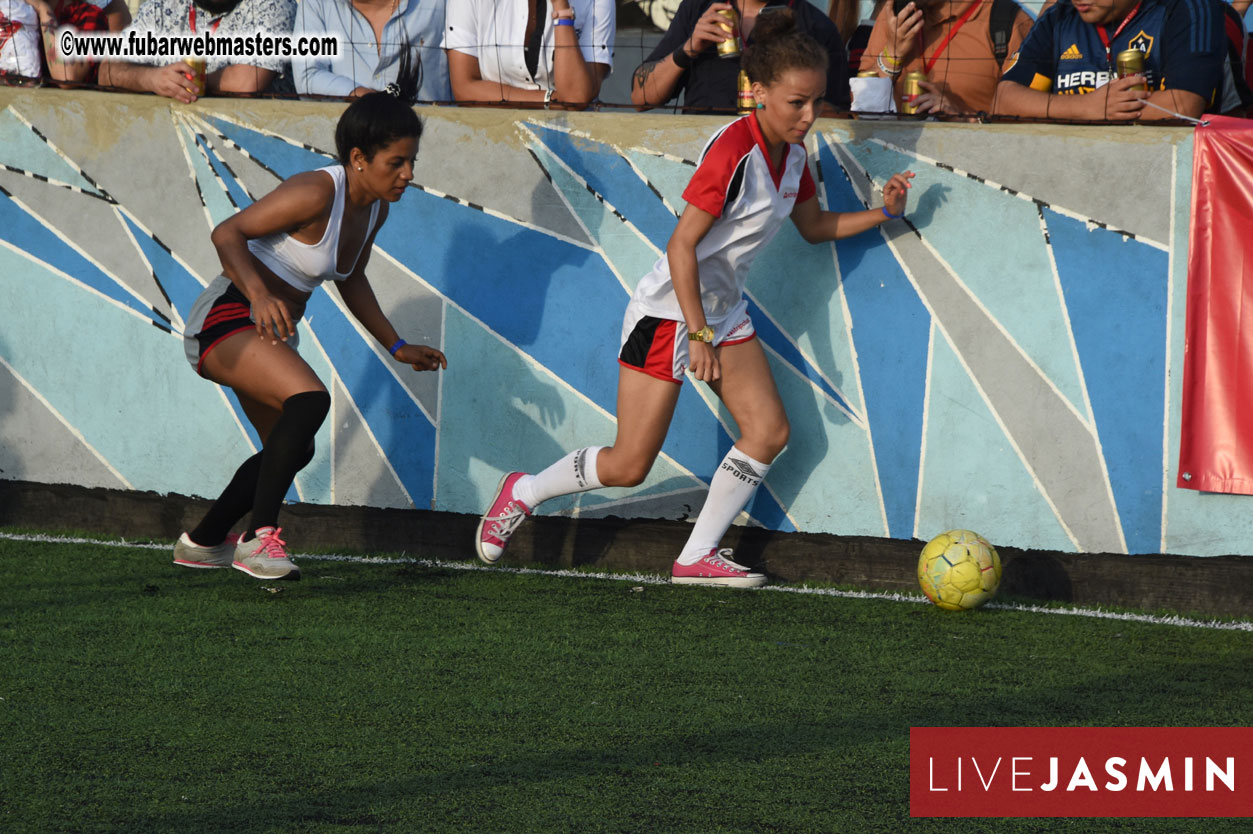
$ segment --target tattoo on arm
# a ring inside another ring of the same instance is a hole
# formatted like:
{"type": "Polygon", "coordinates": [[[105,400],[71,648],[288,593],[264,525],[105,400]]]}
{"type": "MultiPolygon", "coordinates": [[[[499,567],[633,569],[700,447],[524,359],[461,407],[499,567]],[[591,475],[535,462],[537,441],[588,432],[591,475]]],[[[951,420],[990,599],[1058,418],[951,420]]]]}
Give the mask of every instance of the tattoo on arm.
{"type": "Polygon", "coordinates": [[[633,80],[635,84],[639,89],[643,90],[646,84],[648,79],[657,67],[660,62],[658,61],[643,63],[636,69],[633,75],[633,80]]]}

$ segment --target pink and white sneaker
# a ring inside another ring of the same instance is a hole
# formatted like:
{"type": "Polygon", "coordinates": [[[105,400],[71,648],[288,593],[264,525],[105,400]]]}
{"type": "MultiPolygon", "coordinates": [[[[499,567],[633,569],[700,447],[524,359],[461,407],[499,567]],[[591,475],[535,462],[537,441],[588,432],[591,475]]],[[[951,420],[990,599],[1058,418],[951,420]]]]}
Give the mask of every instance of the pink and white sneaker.
{"type": "Polygon", "coordinates": [[[221,545],[207,547],[199,545],[190,539],[188,533],[183,532],[174,546],[173,559],[174,564],[190,568],[209,569],[230,567],[232,563],[236,544],[240,536],[236,534],[229,534],[221,545]]]}
{"type": "Polygon", "coordinates": [[[300,580],[300,570],[291,560],[285,549],[286,542],[279,537],[283,528],[263,527],[255,530],[255,538],[246,542],[242,540],[235,545],[233,567],[257,579],[270,580],[300,580]]]}
{"type": "Polygon", "coordinates": [[[500,482],[495,497],[487,512],[481,519],[477,529],[476,548],[480,560],[489,565],[494,565],[502,556],[510,538],[525,518],[531,515],[531,509],[513,496],[513,489],[516,482],[527,473],[513,472],[505,475],[500,482]]]}
{"type": "Polygon", "coordinates": [[[698,561],[690,565],[683,565],[676,561],[672,569],[672,584],[692,584],[731,587],[758,587],[765,584],[766,578],[764,574],[751,571],[746,567],[733,562],[729,558],[733,550],[713,548],[698,561]]]}

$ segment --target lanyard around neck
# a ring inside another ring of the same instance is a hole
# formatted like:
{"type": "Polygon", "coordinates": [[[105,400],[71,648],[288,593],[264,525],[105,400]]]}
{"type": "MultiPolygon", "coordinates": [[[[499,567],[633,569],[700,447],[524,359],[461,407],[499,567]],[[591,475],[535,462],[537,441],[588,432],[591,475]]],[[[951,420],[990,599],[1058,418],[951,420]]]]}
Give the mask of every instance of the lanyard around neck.
{"type": "Polygon", "coordinates": [[[1134,18],[1142,4],[1141,0],[1123,20],[1116,29],[1112,37],[1108,33],[1105,26],[1097,26],[1097,32],[1105,47],[1107,60],[1107,66],[1112,64],[1112,43],[1121,33],[1128,24],[1134,18]]]}
{"type": "MultiPolygon", "coordinates": [[[[925,59],[925,73],[929,77],[934,66],[960,28],[971,18],[978,9],[983,0],[973,0],[968,8],[951,28],[940,43],[930,59],[925,59]]],[[[922,44],[922,36],[920,32],[920,54],[925,54],[925,49],[922,44]]]]}
{"type": "MultiPolygon", "coordinates": [[[[196,10],[193,3],[189,8],[189,27],[194,34],[197,31],[196,26],[196,10]]],[[[209,33],[214,33],[220,24],[222,19],[221,16],[212,21],[210,26],[209,33]]]]}

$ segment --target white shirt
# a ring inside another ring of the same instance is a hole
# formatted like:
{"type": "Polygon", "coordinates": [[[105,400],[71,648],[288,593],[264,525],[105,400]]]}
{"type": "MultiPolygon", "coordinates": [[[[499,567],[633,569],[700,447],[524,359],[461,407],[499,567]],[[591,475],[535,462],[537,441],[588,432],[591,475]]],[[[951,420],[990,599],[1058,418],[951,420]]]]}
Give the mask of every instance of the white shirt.
{"type": "MultiPolygon", "coordinates": [[[[525,59],[525,34],[529,5],[523,0],[448,0],[446,12],[445,47],[477,58],[481,78],[521,89],[553,89],[554,26],[551,3],[547,3],[541,47],[534,77],[528,72],[525,59]]],[[[569,0],[575,14],[574,27],[580,50],[586,62],[612,66],[616,14],[613,0],[569,0]]]]}
{"type": "Polygon", "coordinates": [[[10,33],[0,34],[0,72],[11,73],[28,78],[39,78],[42,72],[42,50],[37,12],[31,6],[21,0],[0,0],[0,15],[14,26],[10,33]]]}
{"type": "MultiPolygon", "coordinates": [[[[816,196],[816,187],[807,165],[807,153],[803,145],[788,144],[781,168],[776,170],[768,159],[765,142],[755,116],[750,114],[721,129],[707,144],[699,164],[682,197],[690,204],[717,218],[695,249],[702,304],[707,323],[715,329],[739,305],[751,264],[789,218],[795,205],[816,196]]],[[[643,277],[634,291],[633,302],[653,317],[682,321],[684,317],[673,288],[667,255],[663,253],[649,274],[643,277]]]]}

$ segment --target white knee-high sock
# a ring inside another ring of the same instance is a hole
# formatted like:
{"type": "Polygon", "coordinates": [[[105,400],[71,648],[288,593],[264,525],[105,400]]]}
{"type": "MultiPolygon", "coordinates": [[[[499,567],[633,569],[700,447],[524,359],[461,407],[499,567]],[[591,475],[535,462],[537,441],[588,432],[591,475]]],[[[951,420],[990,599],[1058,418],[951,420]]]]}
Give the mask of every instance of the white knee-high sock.
{"type": "Polygon", "coordinates": [[[733,446],[724,458],[712,480],[706,500],[678,560],[680,564],[688,565],[693,564],[716,547],[738,514],[745,508],[771,466],[755,460],[733,446]]]}
{"type": "Polygon", "coordinates": [[[533,510],[541,503],[554,497],[602,488],[602,484],[598,478],[596,461],[599,451],[605,447],[595,446],[573,451],[536,475],[527,475],[517,481],[513,491],[515,496],[533,510]]]}

